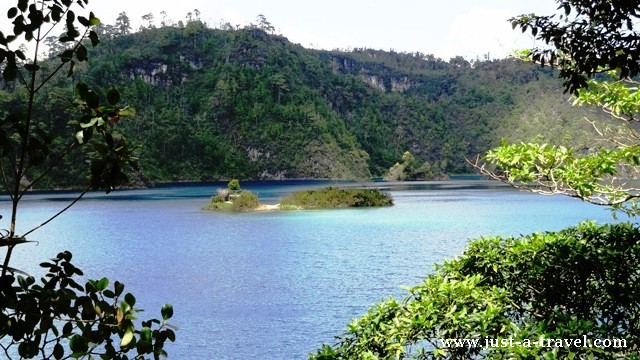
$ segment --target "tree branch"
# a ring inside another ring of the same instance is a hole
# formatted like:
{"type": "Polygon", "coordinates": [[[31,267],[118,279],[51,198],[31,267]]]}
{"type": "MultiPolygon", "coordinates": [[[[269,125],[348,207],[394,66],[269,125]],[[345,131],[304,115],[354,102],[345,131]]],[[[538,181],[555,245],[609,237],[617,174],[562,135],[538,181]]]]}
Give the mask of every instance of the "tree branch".
{"type": "Polygon", "coordinates": [[[39,225],[26,232],[26,233],[21,236],[25,237],[35,231],[44,226],[53,220],[66,211],[83,197],[91,188],[91,186],[88,186],[81,194],[64,208],[54,215],[39,225]]]}
{"type": "Polygon", "coordinates": [[[562,195],[576,198],[595,205],[604,206],[617,206],[634,199],[640,198],[640,188],[630,187],[624,187],[625,184],[619,185],[615,185],[616,178],[611,178],[610,183],[613,188],[610,190],[603,186],[599,186],[594,192],[587,196],[581,195],[579,191],[562,181],[555,180],[553,177],[547,177],[548,181],[541,179],[537,179],[527,183],[520,183],[509,179],[507,174],[493,171],[486,168],[486,163],[482,163],[479,155],[474,162],[466,158],[466,160],[469,164],[482,174],[490,178],[507,184],[518,190],[522,190],[531,192],[546,196],[557,195],[562,195]],[[619,195],[626,194],[623,196],[619,195]]]}
{"type": "Polygon", "coordinates": [[[20,200],[28,190],[32,188],[35,184],[43,178],[60,163],[61,160],[67,155],[76,147],[76,143],[72,142],[65,150],[47,169],[38,177],[27,185],[18,196],[18,200],[20,200]]]}
{"type": "MultiPolygon", "coordinates": [[[[67,64],[67,62],[61,62],[55,70],[45,78],[37,88],[35,88],[35,92],[39,91],[50,79],[58,73],[63,66],[67,64]]],[[[85,32],[71,49],[71,51],[75,51],[81,44],[86,38],[88,31],[89,33],[89,29],[88,27],[85,31],[85,32]]]]}
{"type": "Polygon", "coordinates": [[[7,191],[13,203],[14,199],[14,194],[13,194],[9,185],[9,182],[4,169],[4,165],[2,159],[2,157],[0,157],[0,169],[2,177],[3,185],[7,191]]]}

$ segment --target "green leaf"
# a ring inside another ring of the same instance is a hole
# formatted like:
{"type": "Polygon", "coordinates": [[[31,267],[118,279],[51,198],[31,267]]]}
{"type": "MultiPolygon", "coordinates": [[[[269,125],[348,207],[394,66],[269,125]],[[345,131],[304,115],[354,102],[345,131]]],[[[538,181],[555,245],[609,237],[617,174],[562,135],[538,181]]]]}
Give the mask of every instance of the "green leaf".
{"type": "Polygon", "coordinates": [[[175,333],[173,330],[166,330],[167,339],[168,339],[173,342],[175,342],[176,338],[175,333]]]}
{"type": "Polygon", "coordinates": [[[135,108],[129,107],[124,107],[126,108],[120,109],[118,113],[120,117],[134,116],[136,115],[136,111],[135,108]]]}
{"type": "Polygon", "coordinates": [[[18,9],[15,7],[11,7],[7,12],[7,16],[10,20],[11,19],[17,16],[18,12],[18,9]]]}
{"type": "Polygon", "coordinates": [[[78,16],[78,20],[82,26],[89,27],[90,25],[90,20],[82,16],[78,16]]]}
{"type": "Polygon", "coordinates": [[[55,358],[56,359],[58,360],[63,358],[64,354],[64,348],[60,343],[56,343],[53,350],[53,354],[55,358]]]}
{"type": "Polygon", "coordinates": [[[130,344],[134,337],[134,334],[132,330],[131,329],[127,329],[127,330],[123,336],[120,343],[120,348],[125,347],[130,344]]]}
{"type": "Polygon", "coordinates": [[[115,88],[111,87],[113,88],[109,88],[107,95],[107,99],[110,104],[112,105],[116,105],[119,103],[120,99],[120,95],[118,91],[115,88]]]}
{"type": "Polygon", "coordinates": [[[129,306],[133,308],[136,302],[136,298],[131,293],[127,293],[124,298],[124,300],[129,306]]]}
{"type": "Polygon", "coordinates": [[[71,322],[67,322],[63,327],[63,331],[62,332],[64,336],[71,334],[73,330],[73,325],[71,322]]]}
{"type": "Polygon", "coordinates": [[[148,327],[143,327],[140,331],[140,340],[150,342],[152,341],[152,332],[150,328],[148,327]]]}
{"type": "Polygon", "coordinates": [[[71,77],[74,74],[76,70],[76,66],[74,61],[71,61],[70,63],[69,70],[67,74],[67,77],[71,77]]]}
{"type": "Polygon", "coordinates": [[[81,354],[86,352],[88,349],[88,342],[85,338],[81,336],[76,334],[70,339],[69,344],[70,349],[75,353],[81,354]]]}
{"type": "Polygon", "coordinates": [[[108,278],[105,277],[95,283],[94,285],[98,291],[101,291],[105,290],[108,286],[109,282],[108,278]]]}
{"type": "Polygon", "coordinates": [[[78,60],[78,61],[82,62],[87,60],[88,58],[87,54],[87,50],[83,45],[79,45],[76,51],[76,56],[78,60]]]}
{"type": "Polygon", "coordinates": [[[76,86],[76,90],[79,96],[83,99],[86,97],[89,91],[89,89],[87,85],[85,83],[79,82],[76,86]]]}
{"type": "Polygon", "coordinates": [[[67,17],[66,22],[68,27],[73,27],[73,24],[75,20],[75,13],[72,11],[68,11],[67,13],[67,17]]]}
{"type": "Polygon", "coordinates": [[[118,296],[123,292],[125,285],[117,281],[115,281],[114,286],[115,295],[118,296]]]}
{"type": "Polygon", "coordinates": [[[109,148],[105,145],[100,143],[97,143],[93,145],[95,150],[103,157],[105,157],[107,156],[109,152],[109,148]]]}
{"type": "Polygon", "coordinates": [[[18,3],[18,8],[21,10],[19,11],[25,12],[27,11],[29,0],[19,0],[18,3]]]}
{"type": "Polygon", "coordinates": [[[99,96],[94,91],[90,90],[86,93],[86,97],[84,99],[86,102],[88,107],[92,109],[95,109],[99,107],[99,96]]]}
{"type": "Polygon", "coordinates": [[[84,131],[82,130],[78,131],[77,131],[75,135],[75,139],[78,143],[79,144],[83,144],[84,142],[84,131]]]}
{"type": "Polygon", "coordinates": [[[92,26],[96,26],[100,24],[100,19],[96,17],[95,16],[93,12],[90,12],[89,21],[89,25],[92,26]]]}
{"type": "Polygon", "coordinates": [[[6,81],[12,81],[16,78],[17,74],[17,69],[15,66],[11,66],[7,65],[3,71],[3,79],[6,81]]]}
{"type": "Polygon", "coordinates": [[[89,38],[93,47],[96,47],[100,42],[99,38],[96,32],[94,31],[90,31],[89,36],[89,38]]]}
{"type": "Polygon", "coordinates": [[[25,20],[24,19],[22,15],[20,15],[14,20],[14,24],[13,31],[15,36],[18,36],[22,34],[24,30],[24,24],[21,22],[25,20]]]}
{"type": "Polygon", "coordinates": [[[67,62],[72,60],[73,56],[73,51],[71,50],[65,50],[65,51],[60,54],[60,55],[62,62],[67,62]]]}
{"type": "Polygon", "coordinates": [[[173,316],[173,306],[170,304],[165,304],[161,309],[161,314],[163,318],[165,321],[169,319],[173,316]]]}
{"type": "Polygon", "coordinates": [[[96,124],[100,118],[92,118],[90,122],[86,123],[80,123],[80,127],[84,129],[93,127],[96,124]]]}

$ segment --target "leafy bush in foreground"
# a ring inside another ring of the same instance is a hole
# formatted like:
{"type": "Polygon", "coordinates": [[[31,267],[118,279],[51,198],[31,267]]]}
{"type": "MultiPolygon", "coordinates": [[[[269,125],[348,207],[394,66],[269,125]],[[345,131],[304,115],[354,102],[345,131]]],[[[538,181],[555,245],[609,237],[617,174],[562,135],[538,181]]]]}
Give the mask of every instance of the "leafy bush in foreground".
{"type": "Polygon", "coordinates": [[[401,302],[391,299],[371,308],[362,318],[354,320],[346,332],[333,347],[325,345],[315,354],[310,355],[312,359],[378,359],[437,358],[464,359],[487,358],[501,359],[522,358],[596,358],[600,359],[639,358],[640,346],[640,228],[630,224],[597,225],[587,222],[559,232],[538,233],[520,238],[490,237],[472,241],[462,256],[441,266],[420,285],[411,288],[409,296],[401,302]],[[527,342],[541,339],[621,339],[627,347],[607,348],[564,346],[541,347],[527,342]],[[446,348],[439,339],[480,339],[480,345],[487,339],[513,339],[514,343],[507,346],[446,348]]]}
{"type": "Polygon", "coordinates": [[[161,310],[162,320],[152,319],[142,322],[142,328],[136,329],[136,314],[142,310],[134,308],[137,299],[130,293],[124,293],[125,285],[116,281],[110,289],[108,279],[90,280],[83,287],[73,279],[78,275],[82,276],[83,272],[71,263],[72,254],[65,250],[49,261],[40,265],[49,271],[38,284],[33,277],[5,275],[0,278],[0,347],[4,358],[28,358],[53,359],[82,358],[125,359],[133,352],[132,358],[141,359],[148,353],[157,359],[168,355],[163,349],[166,340],[175,341],[175,331],[166,323],[173,315],[172,305],[165,305],[161,310]]]}
{"type": "Polygon", "coordinates": [[[325,208],[369,207],[382,206],[389,206],[393,204],[390,195],[377,189],[365,189],[355,188],[341,189],[330,187],[321,189],[311,190],[297,191],[286,197],[281,199],[281,206],[288,208],[303,208],[307,209],[312,208],[320,209],[325,208]]]}
{"type": "MultiPolygon", "coordinates": [[[[73,8],[84,9],[89,0],[18,0],[6,13],[6,19],[13,24],[12,30],[0,35],[0,68],[2,72],[2,89],[14,89],[12,96],[4,97],[0,112],[0,188],[8,198],[1,211],[8,216],[8,228],[0,229],[0,247],[4,252],[0,273],[0,356],[4,359],[21,358],[58,359],[81,358],[122,359],[151,357],[158,359],[167,355],[164,346],[166,340],[175,341],[175,333],[167,327],[166,321],[174,314],[170,304],[161,308],[162,320],[154,319],[143,321],[137,329],[135,298],[130,292],[122,296],[125,286],[117,281],[110,290],[108,278],[87,282],[83,287],[72,278],[84,273],[71,263],[72,254],[67,251],[59,253],[57,257],[41,264],[49,272],[39,281],[14,267],[17,261],[12,257],[14,248],[33,242],[31,234],[45,226],[71,207],[92,189],[104,189],[107,193],[119,186],[128,184],[127,169],[137,169],[137,156],[114,124],[135,114],[135,110],[121,103],[120,93],[113,87],[105,91],[94,90],[74,76],[80,67],[88,68],[88,46],[95,47],[101,42],[96,31],[100,21],[91,11],[83,16],[73,8]],[[65,207],[26,232],[19,233],[23,197],[29,190],[46,184],[46,177],[62,171],[84,184],[82,191],[65,207]],[[43,62],[41,58],[42,45],[48,44],[62,49],[57,59],[43,62]],[[60,136],[61,128],[52,126],[51,117],[66,117],[73,129],[68,136],[60,136]],[[48,95],[65,102],[64,106],[44,105],[39,101],[48,95]],[[50,84],[59,81],[66,89],[74,89],[76,93],[52,91],[50,84]],[[67,161],[76,165],[87,164],[84,174],[62,164],[67,161]],[[70,81],[64,81],[55,74],[66,74],[70,81]],[[43,110],[48,116],[38,116],[43,110]],[[32,46],[22,47],[30,41],[32,46]]],[[[95,231],[111,231],[122,236],[116,229],[99,229],[95,231]]]]}

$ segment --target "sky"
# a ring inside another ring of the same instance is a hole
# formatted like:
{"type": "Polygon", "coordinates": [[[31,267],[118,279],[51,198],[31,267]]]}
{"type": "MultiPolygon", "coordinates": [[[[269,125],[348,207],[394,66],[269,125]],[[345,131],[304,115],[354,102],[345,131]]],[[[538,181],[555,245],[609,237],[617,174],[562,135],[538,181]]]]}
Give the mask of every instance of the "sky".
{"type": "MultiPolygon", "coordinates": [[[[187,13],[199,10],[201,20],[214,27],[223,22],[242,26],[257,22],[257,17],[260,13],[274,26],[276,32],[305,47],[324,49],[342,49],[363,48],[432,54],[445,60],[458,55],[471,60],[489,55],[492,59],[505,57],[517,48],[531,47],[533,41],[530,37],[512,29],[508,19],[513,16],[525,13],[548,14],[555,13],[556,4],[554,0],[337,0],[310,1],[278,0],[160,0],[151,1],[130,0],[90,0],[88,7],[104,23],[113,25],[119,13],[125,11],[136,30],[142,22],[141,17],[149,12],[154,15],[156,27],[160,24],[162,11],[167,12],[167,18],[175,22],[186,19],[187,13]]],[[[0,0],[0,29],[7,29],[6,9],[17,0],[0,0]]]]}

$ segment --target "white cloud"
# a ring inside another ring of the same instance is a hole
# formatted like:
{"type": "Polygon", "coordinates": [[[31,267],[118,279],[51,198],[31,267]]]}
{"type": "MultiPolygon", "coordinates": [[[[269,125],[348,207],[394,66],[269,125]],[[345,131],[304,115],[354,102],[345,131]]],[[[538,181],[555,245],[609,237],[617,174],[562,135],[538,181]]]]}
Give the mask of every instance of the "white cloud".
{"type": "Polygon", "coordinates": [[[500,58],[509,54],[518,45],[519,33],[512,30],[511,25],[507,20],[515,14],[513,10],[502,8],[496,9],[475,7],[461,13],[454,18],[447,34],[443,36],[441,47],[436,52],[445,59],[459,55],[469,59],[488,54],[492,58],[500,58]]]}

